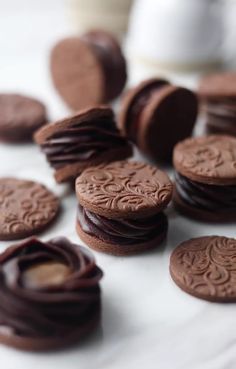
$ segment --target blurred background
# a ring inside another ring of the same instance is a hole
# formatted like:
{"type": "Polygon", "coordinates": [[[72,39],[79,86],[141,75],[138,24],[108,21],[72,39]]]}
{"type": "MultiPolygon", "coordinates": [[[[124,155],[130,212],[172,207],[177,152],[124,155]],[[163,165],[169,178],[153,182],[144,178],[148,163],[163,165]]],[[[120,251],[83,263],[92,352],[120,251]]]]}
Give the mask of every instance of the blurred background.
{"type": "Polygon", "coordinates": [[[0,89],[8,91],[23,91],[47,101],[52,114],[55,118],[62,115],[66,109],[55,93],[50,81],[48,67],[48,58],[51,47],[58,39],[75,33],[79,34],[91,28],[103,28],[111,31],[120,39],[124,47],[128,58],[130,74],[129,83],[133,84],[147,76],[164,75],[190,85],[194,84],[199,75],[213,69],[236,69],[236,0],[95,0],[43,0],[39,1],[25,0],[0,0],[0,89]]]}

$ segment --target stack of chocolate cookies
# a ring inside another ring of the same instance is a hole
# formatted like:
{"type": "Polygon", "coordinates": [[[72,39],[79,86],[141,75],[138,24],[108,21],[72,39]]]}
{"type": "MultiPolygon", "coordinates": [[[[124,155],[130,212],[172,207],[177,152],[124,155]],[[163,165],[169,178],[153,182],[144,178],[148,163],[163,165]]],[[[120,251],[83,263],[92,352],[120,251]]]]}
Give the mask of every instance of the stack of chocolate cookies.
{"type": "Polygon", "coordinates": [[[204,77],[201,81],[199,87],[198,93],[203,106],[203,109],[206,114],[206,129],[208,133],[213,134],[228,134],[236,136],[236,72],[229,72],[227,73],[215,74],[204,77]]]}
{"type": "Polygon", "coordinates": [[[151,248],[157,247],[166,236],[168,225],[167,219],[163,212],[170,201],[172,196],[172,183],[165,173],[152,166],[138,162],[119,161],[110,164],[89,168],[83,172],[81,176],[76,180],[76,193],[79,203],[78,208],[77,227],[77,231],[81,239],[87,243],[93,249],[115,255],[127,255],[144,251],[151,248]]]}

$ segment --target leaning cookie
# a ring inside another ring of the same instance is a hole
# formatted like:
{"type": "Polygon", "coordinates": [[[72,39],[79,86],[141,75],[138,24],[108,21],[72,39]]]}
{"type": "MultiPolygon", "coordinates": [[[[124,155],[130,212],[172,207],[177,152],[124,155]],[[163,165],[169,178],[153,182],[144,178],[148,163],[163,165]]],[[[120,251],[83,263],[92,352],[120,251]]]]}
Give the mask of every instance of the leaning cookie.
{"type": "Polygon", "coordinates": [[[8,93],[10,94],[0,94],[0,140],[3,141],[15,143],[19,143],[28,141],[32,141],[34,132],[41,127],[46,124],[47,120],[47,115],[45,106],[39,101],[30,97],[22,95],[8,93]]]}
{"type": "Polygon", "coordinates": [[[48,125],[37,132],[35,136],[35,140],[40,146],[48,161],[55,171],[55,177],[58,183],[64,182],[75,178],[85,169],[93,165],[127,158],[132,155],[132,148],[126,138],[122,137],[116,126],[114,119],[114,115],[111,109],[107,107],[97,107],[81,111],[73,116],[57,122],[48,125]]]}
{"type": "Polygon", "coordinates": [[[160,79],[151,79],[141,83],[136,87],[128,91],[123,100],[119,120],[119,125],[123,133],[130,139],[148,156],[155,162],[168,162],[171,160],[173,148],[176,143],[190,136],[191,136],[197,116],[198,107],[196,95],[188,89],[171,85],[166,80],[160,79]]]}
{"type": "Polygon", "coordinates": [[[175,181],[174,202],[177,209],[182,213],[190,217],[205,221],[215,221],[224,222],[236,219],[236,139],[230,136],[213,135],[209,136],[187,139],[177,145],[174,150],[175,181]]]}
{"type": "Polygon", "coordinates": [[[168,224],[167,219],[163,211],[171,199],[172,193],[172,186],[171,182],[166,174],[156,168],[146,164],[137,162],[120,161],[106,165],[102,165],[88,169],[76,180],[76,193],[79,202],[77,220],[77,231],[82,240],[95,250],[104,252],[115,255],[127,255],[142,252],[148,249],[156,247],[164,240],[167,234],[168,224]]]}
{"type": "Polygon", "coordinates": [[[125,85],[127,77],[126,68],[126,62],[118,42],[112,35],[105,31],[98,30],[87,33],[80,37],[72,37],[62,40],[55,45],[51,53],[51,73],[53,82],[57,90],[68,106],[75,110],[86,108],[89,106],[106,103],[118,97],[125,85]]]}
{"type": "Polygon", "coordinates": [[[184,291],[196,297],[213,302],[236,302],[236,286],[235,281],[236,259],[236,240],[231,238],[216,236],[207,236],[188,240],[179,245],[172,253],[170,260],[170,274],[175,283],[184,291]]]}
{"type": "Polygon", "coordinates": [[[61,348],[76,342],[96,327],[100,320],[101,302],[99,282],[102,276],[102,271],[97,267],[91,253],[82,247],[71,243],[65,238],[55,238],[45,243],[35,238],[31,238],[15,246],[8,248],[0,257],[0,338],[0,343],[27,351],[44,351],[61,348]]]}

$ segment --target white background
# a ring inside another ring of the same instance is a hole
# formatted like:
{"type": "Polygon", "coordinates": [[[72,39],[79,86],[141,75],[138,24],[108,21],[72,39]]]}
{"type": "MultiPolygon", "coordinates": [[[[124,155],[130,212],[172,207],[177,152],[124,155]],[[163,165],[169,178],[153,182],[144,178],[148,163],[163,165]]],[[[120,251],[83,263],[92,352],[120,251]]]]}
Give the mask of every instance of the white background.
{"type": "MultiPolygon", "coordinates": [[[[236,306],[209,303],[194,298],[180,291],[171,280],[168,272],[169,256],[172,249],[182,241],[192,237],[215,234],[235,237],[235,224],[220,227],[190,221],[178,215],[170,208],[168,212],[170,226],[168,239],[165,245],[157,250],[143,255],[125,258],[118,258],[96,253],[97,262],[106,271],[102,282],[103,296],[103,321],[100,329],[78,346],[68,350],[55,353],[39,354],[26,353],[0,346],[0,369],[104,369],[108,368],[117,369],[236,369],[236,306]]],[[[63,0],[14,0],[0,0],[0,91],[24,92],[40,98],[47,104],[50,117],[54,120],[67,114],[67,110],[53,89],[48,70],[48,52],[56,39],[71,32],[66,12],[66,7],[63,0]]],[[[64,235],[75,241],[80,242],[75,231],[76,198],[66,186],[59,186],[55,184],[52,173],[38,149],[33,145],[17,146],[0,144],[0,176],[13,176],[36,179],[47,185],[62,197],[63,211],[59,221],[47,232],[42,235],[43,240],[58,235],[64,235]]],[[[0,251],[10,244],[0,242],[0,251]]]]}

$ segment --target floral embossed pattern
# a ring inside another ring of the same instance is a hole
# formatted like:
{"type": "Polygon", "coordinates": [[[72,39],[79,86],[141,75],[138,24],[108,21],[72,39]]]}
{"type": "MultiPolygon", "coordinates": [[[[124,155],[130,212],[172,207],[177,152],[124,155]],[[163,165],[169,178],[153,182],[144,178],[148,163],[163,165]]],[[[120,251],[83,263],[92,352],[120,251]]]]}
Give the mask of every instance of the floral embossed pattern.
{"type": "Polygon", "coordinates": [[[174,163],[177,171],[183,175],[193,179],[208,183],[209,181],[213,183],[232,184],[236,184],[236,138],[228,136],[212,135],[212,136],[193,138],[188,139],[178,144],[174,151],[174,163]]]}
{"type": "Polygon", "coordinates": [[[0,181],[0,239],[4,240],[8,240],[26,237],[44,228],[54,219],[58,212],[59,206],[59,201],[55,195],[42,185],[31,181],[20,180],[12,178],[2,178],[0,181]]]}
{"type": "Polygon", "coordinates": [[[170,272],[173,279],[180,288],[194,296],[211,301],[227,302],[236,301],[236,240],[224,237],[214,236],[203,237],[190,240],[183,243],[174,250],[171,256],[170,263],[170,272]]]}
{"type": "Polygon", "coordinates": [[[172,185],[167,175],[163,172],[154,167],[143,163],[137,162],[119,161],[121,162],[112,163],[108,165],[102,165],[88,169],[77,179],[76,186],[77,195],[80,203],[84,206],[100,215],[115,217],[139,216],[151,215],[161,210],[167,205],[171,198],[172,194],[172,185]]]}

